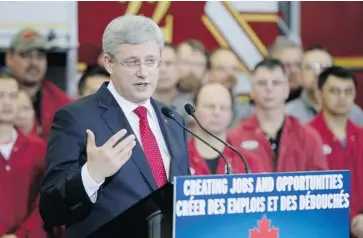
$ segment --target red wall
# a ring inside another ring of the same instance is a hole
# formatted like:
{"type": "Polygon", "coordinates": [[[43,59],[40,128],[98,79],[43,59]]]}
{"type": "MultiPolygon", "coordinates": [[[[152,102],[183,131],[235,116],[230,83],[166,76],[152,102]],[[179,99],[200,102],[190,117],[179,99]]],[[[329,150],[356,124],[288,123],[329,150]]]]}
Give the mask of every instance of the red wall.
{"type": "MultiPolygon", "coordinates": [[[[79,61],[86,63],[94,63],[99,51],[101,44],[101,40],[104,29],[110,20],[125,13],[130,3],[124,2],[88,2],[80,1],[78,4],[79,24],[78,22],[80,47],[79,52],[79,61]]],[[[201,18],[204,13],[205,1],[195,2],[180,2],[172,1],[167,13],[173,15],[173,32],[172,43],[176,44],[188,39],[193,38],[197,39],[204,43],[209,50],[220,45],[217,42],[209,31],[202,22],[201,18]]],[[[275,40],[277,33],[277,28],[275,23],[250,23],[252,27],[265,45],[269,45],[275,40]]],[[[150,3],[146,1],[142,3],[139,13],[149,17],[152,16],[157,6],[155,2],[150,3]]],[[[159,24],[162,28],[165,24],[165,15],[159,24]]]]}
{"type": "Polygon", "coordinates": [[[346,2],[301,2],[301,34],[302,40],[305,46],[313,44],[321,44],[328,48],[334,56],[363,56],[363,2],[346,2]]]}
{"type": "MultiPolygon", "coordinates": [[[[352,2],[348,1],[344,2],[332,2],[301,2],[301,23],[302,41],[304,46],[306,47],[313,44],[319,44],[325,46],[336,57],[342,57],[363,56],[363,2],[352,2]]],[[[357,103],[363,108],[363,71],[356,73],[358,81],[358,92],[357,103]]]]}

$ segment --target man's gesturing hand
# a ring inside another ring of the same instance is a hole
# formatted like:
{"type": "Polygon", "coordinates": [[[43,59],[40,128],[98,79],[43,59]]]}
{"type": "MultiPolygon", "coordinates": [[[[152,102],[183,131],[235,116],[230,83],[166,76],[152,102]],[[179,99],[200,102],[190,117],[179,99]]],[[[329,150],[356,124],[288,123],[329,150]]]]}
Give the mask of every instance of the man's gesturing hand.
{"type": "Polygon", "coordinates": [[[90,175],[95,182],[99,183],[103,181],[104,179],[113,175],[126,163],[131,156],[132,150],[136,144],[135,137],[134,135],[130,135],[125,138],[121,140],[127,133],[126,129],[122,129],[114,135],[103,145],[99,147],[96,146],[94,133],[90,130],[86,130],[87,136],[87,143],[86,147],[87,153],[87,167],[90,175]],[[118,145],[116,143],[119,141],[118,145]]]}

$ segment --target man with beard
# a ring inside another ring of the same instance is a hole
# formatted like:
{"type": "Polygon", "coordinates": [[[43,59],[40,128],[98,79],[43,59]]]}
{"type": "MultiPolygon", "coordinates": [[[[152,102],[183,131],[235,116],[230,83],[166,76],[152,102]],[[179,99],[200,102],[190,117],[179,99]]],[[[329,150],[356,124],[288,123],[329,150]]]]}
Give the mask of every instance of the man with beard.
{"type": "Polygon", "coordinates": [[[354,102],[356,94],[356,82],[353,74],[344,68],[336,66],[333,66],[328,68],[320,74],[318,81],[318,88],[320,92],[322,109],[320,113],[310,122],[310,125],[318,131],[324,143],[323,149],[328,161],[329,168],[333,170],[351,170],[351,206],[352,232],[358,237],[363,238],[363,213],[363,196],[363,149],[362,145],[363,137],[363,130],[349,119],[349,112],[354,102]]]}
{"type": "Polygon", "coordinates": [[[191,39],[186,41],[188,45],[192,48],[193,52],[192,53],[192,64],[191,69],[192,73],[196,78],[202,82],[204,82],[206,73],[207,71],[207,61],[208,59],[205,47],[201,42],[195,39],[191,39]]]}
{"type": "MultiPolygon", "coordinates": [[[[208,71],[207,81],[210,82],[220,83],[226,87],[232,92],[237,82],[237,76],[240,71],[239,66],[239,61],[236,55],[231,50],[224,48],[217,48],[211,52],[208,63],[209,73],[208,71]]],[[[236,97],[234,97],[233,112],[233,118],[230,126],[237,125],[241,118],[247,118],[252,115],[253,111],[253,106],[249,103],[243,103],[236,97]]]]}
{"type": "Polygon", "coordinates": [[[193,50],[191,46],[186,42],[183,42],[179,44],[176,49],[176,61],[177,67],[176,67],[180,78],[186,77],[192,74],[192,64],[193,50]]]}
{"type": "Polygon", "coordinates": [[[44,78],[47,69],[46,46],[45,40],[39,33],[32,29],[23,29],[15,35],[11,41],[10,46],[5,58],[6,64],[10,72],[17,80],[21,88],[27,92],[32,98],[33,104],[36,114],[35,127],[37,127],[38,134],[45,139],[47,138],[55,112],[63,105],[70,101],[64,92],[59,89],[52,83],[44,78]]]}

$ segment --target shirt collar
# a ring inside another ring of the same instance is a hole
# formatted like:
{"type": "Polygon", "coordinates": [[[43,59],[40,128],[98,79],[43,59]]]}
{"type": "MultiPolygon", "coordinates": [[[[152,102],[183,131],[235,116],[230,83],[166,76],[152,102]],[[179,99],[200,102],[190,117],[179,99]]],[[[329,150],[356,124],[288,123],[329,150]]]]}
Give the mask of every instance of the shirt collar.
{"type": "Polygon", "coordinates": [[[318,112],[315,108],[312,103],[310,103],[307,97],[307,92],[305,91],[304,90],[301,94],[300,98],[302,102],[303,102],[307,109],[311,111],[315,116],[318,112]]]}
{"type": "Polygon", "coordinates": [[[112,82],[113,81],[110,81],[107,87],[110,92],[114,97],[117,102],[123,111],[125,115],[126,116],[130,115],[137,107],[142,106],[146,107],[148,114],[148,115],[152,117],[152,113],[153,107],[149,98],[143,105],[139,105],[126,99],[119,94],[116,89],[112,82]]]}

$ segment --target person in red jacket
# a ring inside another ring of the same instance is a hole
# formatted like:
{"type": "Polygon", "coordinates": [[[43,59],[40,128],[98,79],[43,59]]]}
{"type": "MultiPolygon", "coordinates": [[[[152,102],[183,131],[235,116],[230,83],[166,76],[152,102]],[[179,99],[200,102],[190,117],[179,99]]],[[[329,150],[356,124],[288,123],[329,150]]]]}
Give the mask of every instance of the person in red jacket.
{"type": "Polygon", "coordinates": [[[237,126],[230,129],[229,134],[233,146],[249,151],[254,154],[262,164],[263,168],[263,172],[278,172],[309,171],[324,170],[328,169],[327,162],[322,149],[322,142],[318,134],[314,129],[307,125],[303,125],[296,119],[290,116],[285,115],[284,109],[286,100],[289,94],[289,84],[285,73],[283,64],[279,60],[273,59],[265,59],[257,65],[252,73],[251,84],[251,96],[254,101],[255,107],[255,114],[250,118],[242,122],[237,126]]]}
{"type": "Polygon", "coordinates": [[[46,139],[48,136],[53,118],[56,111],[63,105],[71,101],[70,100],[65,93],[52,83],[44,78],[47,69],[46,46],[45,40],[39,33],[32,29],[24,29],[14,35],[11,41],[10,46],[5,58],[6,65],[11,74],[17,79],[22,89],[23,89],[32,97],[33,105],[36,113],[36,118],[34,125],[38,133],[42,138],[46,139]]]}
{"type": "Polygon", "coordinates": [[[0,73],[0,189],[1,193],[0,200],[0,238],[41,238],[45,237],[42,221],[38,209],[39,191],[40,185],[44,170],[46,145],[42,140],[26,136],[19,130],[15,128],[13,124],[17,111],[18,89],[19,87],[17,81],[6,74],[0,73]]]}
{"type": "MultiPolygon", "coordinates": [[[[229,90],[224,86],[218,83],[208,83],[200,88],[195,97],[196,117],[205,128],[219,138],[231,144],[231,140],[227,136],[227,129],[232,119],[232,107],[233,97],[229,90]]],[[[222,158],[212,149],[196,138],[192,137],[188,143],[191,171],[191,175],[226,174],[226,164],[222,158]]],[[[242,160],[237,154],[217,140],[205,132],[197,126],[195,128],[195,133],[220,151],[226,157],[227,161],[234,173],[245,173],[245,166],[242,160]]],[[[253,172],[258,172],[259,170],[257,163],[258,160],[251,155],[241,151],[242,154],[246,157],[253,172]]]]}
{"type": "Polygon", "coordinates": [[[344,68],[337,66],[331,66],[323,71],[319,76],[318,81],[318,87],[322,105],[322,110],[309,124],[318,131],[322,139],[324,144],[323,148],[328,160],[329,168],[333,170],[351,170],[351,198],[350,196],[351,206],[352,231],[358,238],[363,238],[363,169],[363,129],[354,123],[349,118],[349,113],[350,109],[353,105],[356,94],[356,83],[354,74],[344,68]]]}

